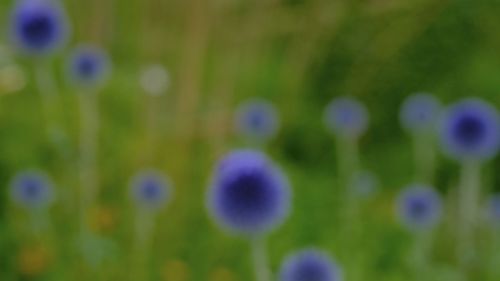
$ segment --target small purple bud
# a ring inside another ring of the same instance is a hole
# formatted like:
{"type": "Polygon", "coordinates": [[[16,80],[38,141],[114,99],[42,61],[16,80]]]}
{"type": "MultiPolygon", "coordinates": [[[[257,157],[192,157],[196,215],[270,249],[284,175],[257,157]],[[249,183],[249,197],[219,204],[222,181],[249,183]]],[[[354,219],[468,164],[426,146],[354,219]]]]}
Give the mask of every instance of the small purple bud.
{"type": "Polygon", "coordinates": [[[132,178],[130,186],[130,191],[131,199],[133,200],[137,207],[145,209],[156,210],[160,209],[165,206],[172,196],[171,185],[170,180],[158,171],[148,170],[139,173],[132,178]]]}
{"type": "Polygon", "coordinates": [[[237,109],[236,116],[236,128],[239,133],[250,139],[260,141],[267,141],[276,135],[279,127],[279,120],[277,111],[271,103],[264,100],[254,99],[244,103],[237,109]]]}
{"type": "Polygon", "coordinates": [[[404,102],[401,108],[400,115],[400,121],[403,128],[408,132],[417,134],[422,133],[434,132],[438,122],[441,111],[441,107],[439,102],[435,97],[430,94],[424,93],[419,93],[408,97],[404,102]]]}
{"type": "Polygon", "coordinates": [[[107,55],[100,49],[96,47],[88,45],[84,45],[77,48],[71,56],[69,62],[69,71],[71,80],[76,84],[85,87],[94,87],[102,84],[108,76],[110,72],[110,63],[107,55]]]}
{"type": "Polygon", "coordinates": [[[441,218],[442,210],[442,205],[440,197],[431,187],[423,185],[416,184],[408,186],[404,189],[398,198],[397,203],[397,212],[402,223],[410,229],[416,231],[431,229],[437,225],[441,218]]]}
{"type": "Polygon", "coordinates": [[[54,200],[54,189],[52,183],[46,174],[36,171],[25,171],[17,174],[12,181],[10,191],[11,199],[18,205],[31,209],[35,209],[48,207],[54,200]]]}
{"type": "Polygon", "coordinates": [[[355,99],[347,97],[342,97],[333,100],[327,107],[324,116],[324,120],[327,127],[331,132],[339,136],[346,137],[352,139],[356,139],[362,136],[367,129],[369,121],[369,116],[365,106],[355,99]]]}
{"type": "Polygon", "coordinates": [[[343,278],[340,269],[337,265],[327,254],[317,250],[308,249],[289,256],[285,261],[282,266],[279,278],[280,281],[341,281],[343,278]]]}

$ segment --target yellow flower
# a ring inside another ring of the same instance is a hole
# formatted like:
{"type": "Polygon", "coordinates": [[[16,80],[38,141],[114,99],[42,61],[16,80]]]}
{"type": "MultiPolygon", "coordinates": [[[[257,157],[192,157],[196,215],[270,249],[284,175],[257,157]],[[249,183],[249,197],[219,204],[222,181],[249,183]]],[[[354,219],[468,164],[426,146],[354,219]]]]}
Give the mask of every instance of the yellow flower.
{"type": "Polygon", "coordinates": [[[116,221],[115,213],[113,209],[109,207],[101,206],[95,208],[90,211],[90,215],[89,220],[90,228],[96,232],[103,233],[111,231],[115,227],[116,221]]]}
{"type": "Polygon", "coordinates": [[[46,271],[52,260],[52,256],[46,247],[40,245],[36,246],[30,246],[23,248],[20,252],[18,256],[18,267],[21,274],[28,276],[37,276],[41,274],[46,271]]]}

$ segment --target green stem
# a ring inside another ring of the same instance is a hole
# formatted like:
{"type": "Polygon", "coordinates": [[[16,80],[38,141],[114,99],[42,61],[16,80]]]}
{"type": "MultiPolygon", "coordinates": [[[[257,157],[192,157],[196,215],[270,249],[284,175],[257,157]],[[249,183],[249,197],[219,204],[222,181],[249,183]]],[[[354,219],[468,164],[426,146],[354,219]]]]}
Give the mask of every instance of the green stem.
{"type": "Polygon", "coordinates": [[[252,241],[252,254],[256,277],[256,281],[271,281],[271,273],[268,266],[267,256],[265,246],[265,238],[261,237],[255,237],[252,241]]]}
{"type": "Polygon", "coordinates": [[[428,134],[419,134],[414,136],[414,156],[416,164],[416,178],[417,182],[426,183],[432,183],[434,175],[435,165],[436,156],[434,143],[432,135],[428,134]]]}
{"type": "Polygon", "coordinates": [[[359,173],[360,167],[359,151],[357,139],[352,139],[344,138],[338,140],[338,156],[340,184],[344,189],[344,199],[341,217],[344,227],[344,233],[342,238],[348,257],[353,263],[358,265],[352,273],[352,280],[364,280],[363,264],[363,255],[360,247],[362,228],[360,217],[360,200],[355,185],[355,177],[359,173]]]}
{"type": "Polygon", "coordinates": [[[476,226],[476,221],[478,218],[478,204],[480,193],[480,165],[474,161],[467,161],[462,164],[461,176],[459,190],[459,203],[458,207],[459,217],[460,220],[458,226],[459,227],[458,234],[457,248],[459,261],[462,266],[468,266],[475,255],[474,237],[476,226]]]}
{"type": "Polygon", "coordinates": [[[433,239],[433,231],[422,231],[424,232],[417,233],[415,238],[415,242],[412,255],[412,260],[411,262],[413,266],[414,272],[417,278],[415,279],[421,279],[418,277],[427,276],[430,270],[428,261],[433,239]]]}
{"type": "Polygon", "coordinates": [[[81,214],[82,226],[85,225],[86,217],[88,210],[95,203],[98,191],[97,158],[98,115],[97,96],[95,92],[79,93],[80,101],[81,126],[80,139],[80,172],[81,190],[80,194],[81,206],[81,214]]]}
{"type": "Polygon", "coordinates": [[[135,239],[134,243],[133,264],[135,270],[131,276],[131,280],[148,280],[147,275],[147,265],[150,248],[150,244],[149,243],[151,239],[154,227],[154,222],[155,218],[154,214],[147,210],[139,209],[137,211],[135,223],[135,239]]]}
{"type": "Polygon", "coordinates": [[[343,186],[344,200],[343,205],[344,214],[342,215],[345,225],[345,229],[349,232],[348,235],[351,240],[354,231],[356,233],[358,219],[359,205],[357,193],[355,186],[353,186],[355,177],[359,170],[360,164],[359,157],[358,144],[356,140],[344,139],[340,139],[338,143],[338,158],[340,185],[343,186]]]}
{"type": "Polygon", "coordinates": [[[42,239],[44,235],[49,233],[50,227],[50,221],[49,214],[47,209],[33,209],[35,210],[30,210],[29,215],[31,221],[30,222],[31,231],[30,235],[32,235],[35,239],[36,240],[42,239]]]}
{"type": "Polygon", "coordinates": [[[37,87],[39,92],[41,104],[45,120],[46,126],[46,131],[48,139],[52,142],[57,143],[62,132],[57,120],[57,112],[56,103],[58,102],[57,95],[57,90],[50,66],[50,62],[47,60],[41,60],[36,63],[35,68],[35,78],[37,87]]]}

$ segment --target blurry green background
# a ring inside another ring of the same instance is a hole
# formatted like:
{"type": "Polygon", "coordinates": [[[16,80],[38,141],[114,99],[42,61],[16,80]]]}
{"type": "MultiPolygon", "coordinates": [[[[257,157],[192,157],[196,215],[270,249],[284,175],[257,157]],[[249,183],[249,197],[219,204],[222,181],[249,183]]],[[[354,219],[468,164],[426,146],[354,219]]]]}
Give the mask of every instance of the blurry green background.
{"type": "MultiPolygon", "coordinates": [[[[430,91],[446,104],[467,96],[479,96],[500,106],[500,2],[493,0],[406,0],[335,1],[327,0],[66,0],[73,29],[70,44],[50,63],[59,87],[58,122],[65,133],[54,143],[46,139],[44,120],[33,75],[34,60],[20,56],[2,58],[0,68],[18,64],[26,77],[26,85],[19,90],[10,90],[6,71],[0,73],[0,159],[0,280],[128,280],[128,269],[134,266],[132,255],[133,211],[127,197],[128,180],[138,170],[149,167],[160,168],[171,177],[175,187],[175,199],[158,218],[148,270],[152,280],[254,280],[246,241],[223,234],[209,219],[205,210],[204,197],[214,163],[221,154],[233,148],[247,147],[234,132],[232,118],[235,105],[249,97],[264,97],[273,102],[279,110],[282,124],[279,135],[265,148],[289,175],[294,189],[293,213],[284,225],[270,237],[269,246],[271,268],[276,272],[284,255],[297,248],[313,245],[329,250],[343,267],[348,281],[352,271],[362,268],[370,280],[457,280],[450,230],[439,232],[439,242],[433,253],[435,272],[429,279],[413,276],[406,259],[413,238],[393,219],[393,199],[396,191],[415,177],[410,138],[400,128],[397,118],[400,104],[407,95],[419,91],[430,91]],[[99,146],[100,201],[95,211],[95,229],[110,248],[102,265],[90,273],[79,267],[73,235],[77,227],[72,210],[72,192],[79,184],[77,167],[78,153],[79,116],[77,93],[64,79],[64,61],[73,46],[82,42],[96,43],[107,50],[113,61],[113,77],[99,94],[100,129],[99,146]],[[342,226],[338,221],[335,142],[323,127],[322,116],[325,104],[338,95],[352,95],[365,103],[371,114],[370,131],[361,140],[362,166],[378,174],[381,189],[378,195],[364,205],[362,249],[365,255],[361,262],[350,260],[350,248],[339,242],[342,226]],[[34,167],[46,170],[58,185],[59,202],[52,208],[53,232],[43,249],[26,242],[25,215],[8,202],[7,185],[16,171],[34,167]],[[161,97],[147,96],[139,86],[140,69],[152,63],[162,63],[171,74],[171,88],[161,97]]],[[[453,189],[458,177],[458,165],[440,156],[435,186],[444,193],[453,189]]],[[[484,189],[491,190],[498,186],[500,163],[497,158],[485,168],[484,189]]],[[[2,49],[8,48],[6,25],[12,0],[0,2],[2,49]]],[[[500,275],[490,274],[486,265],[478,268],[472,280],[498,280],[500,275]]],[[[497,257],[487,254],[482,262],[499,261],[497,257]]]]}

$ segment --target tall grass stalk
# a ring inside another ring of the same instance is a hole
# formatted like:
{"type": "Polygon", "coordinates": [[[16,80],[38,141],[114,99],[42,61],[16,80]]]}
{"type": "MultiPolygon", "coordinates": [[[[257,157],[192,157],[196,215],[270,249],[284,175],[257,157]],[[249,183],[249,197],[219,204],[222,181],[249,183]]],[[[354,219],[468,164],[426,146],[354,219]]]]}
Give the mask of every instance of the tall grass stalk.
{"type": "Polygon", "coordinates": [[[474,161],[465,161],[462,165],[458,198],[459,202],[458,207],[459,222],[458,224],[457,251],[459,262],[462,267],[468,267],[475,257],[474,237],[478,218],[478,204],[480,193],[480,166],[478,162],[474,161]]]}
{"type": "Polygon", "coordinates": [[[411,262],[416,280],[422,278],[428,278],[431,270],[431,263],[429,262],[430,256],[430,252],[432,248],[433,238],[433,230],[425,230],[420,232],[416,233],[415,241],[413,247],[411,258],[412,258],[411,262]]]}
{"type": "Polygon", "coordinates": [[[43,58],[35,63],[35,77],[37,89],[39,93],[46,129],[47,139],[52,143],[57,145],[62,132],[58,119],[57,104],[58,106],[58,93],[51,66],[51,60],[43,58]]]}
{"type": "Polygon", "coordinates": [[[136,213],[134,229],[134,239],[133,252],[131,256],[133,261],[132,266],[133,267],[130,281],[141,280],[149,280],[148,271],[148,260],[153,232],[155,224],[155,219],[156,217],[154,213],[147,211],[149,210],[138,209],[136,213]]]}
{"type": "Polygon", "coordinates": [[[344,194],[340,216],[343,223],[344,233],[342,238],[348,257],[355,266],[351,273],[351,280],[361,281],[364,275],[362,262],[363,256],[359,245],[362,228],[360,214],[359,195],[356,190],[355,183],[355,177],[360,169],[360,165],[358,141],[355,139],[350,139],[340,138],[338,141],[338,159],[340,184],[345,189],[341,190],[344,194]]]}
{"type": "Polygon", "coordinates": [[[254,266],[255,271],[256,281],[272,281],[271,273],[268,267],[268,260],[266,250],[265,237],[254,237],[251,244],[252,250],[252,254],[254,266]]]}
{"type": "Polygon", "coordinates": [[[420,134],[413,136],[414,155],[416,171],[416,182],[424,183],[428,184],[432,184],[436,165],[436,150],[433,135],[429,134],[420,134]]]}
{"type": "Polygon", "coordinates": [[[86,228],[86,223],[88,211],[95,203],[98,191],[98,163],[97,159],[98,155],[97,149],[98,145],[98,110],[97,93],[93,91],[83,93],[79,93],[80,117],[81,126],[80,137],[80,160],[79,166],[80,178],[80,212],[82,228],[86,228]]]}
{"type": "Polygon", "coordinates": [[[343,188],[342,193],[344,194],[343,211],[342,216],[347,229],[353,232],[356,228],[356,224],[360,221],[357,219],[359,206],[356,190],[354,186],[354,178],[360,168],[359,152],[358,147],[358,142],[354,140],[339,139],[337,147],[338,147],[338,167],[340,184],[343,188]]]}

